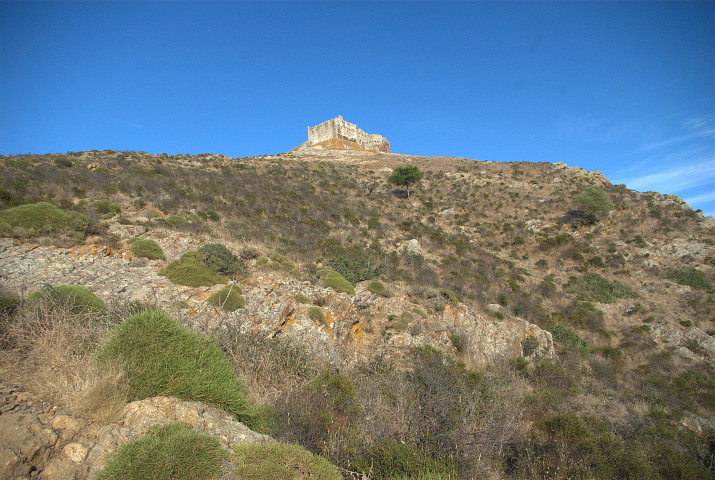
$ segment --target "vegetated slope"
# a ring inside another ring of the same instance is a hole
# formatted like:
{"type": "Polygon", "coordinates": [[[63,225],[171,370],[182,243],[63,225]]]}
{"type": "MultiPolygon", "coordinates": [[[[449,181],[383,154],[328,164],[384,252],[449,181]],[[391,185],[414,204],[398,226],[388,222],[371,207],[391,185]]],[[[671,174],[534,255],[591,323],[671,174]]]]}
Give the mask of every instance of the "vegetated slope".
{"type": "MultiPolygon", "coordinates": [[[[551,332],[557,348],[558,360],[531,364],[513,358],[512,369],[528,380],[523,429],[487,452],[490,468],[515,478],[544,476],[558,466],[567,475],[606,478],[634,476],[702,478],[703,472],[712,472],[712,446],[715,341],[713,275],[715,245],[714,222],[691,209],[675,196],[638,192],[612,185],[600,174],[558,164],[508,163],[346,151],[311,150],[273,156],[231,158],[219,155],[173,156],[130,152],[96,151],[55,155],[2,157],[0,165],[0,197],[4,208],[44,201],[95,219],[214,235],[218,239],[277,253],[300,264],[303,276],[316,282],[318,267],[340,256],[386,265],[379,278],[391,295],[406,294],[432,317],[451,304],[462,303],[495,319],[518,316],[551,332]],[[599,218],[584,218],[573,201],[594,185],[603,189],[614,207],[599,218]],[[425,172],[421,183],[411,188],[410,198],[386,182],[393,168],[413,164],[425,172]],[[635,438],[641,464],[628,464],[625,447],[635,438]]],[[[460,458],[456,469],[461,476],[480,469],[470,463],[480,451],[439,449],[417,435],[372,432],[370,458],[413,454],[381,441],[404,440],[418,453],[437,458],[460,458]]],[[[346,467],[347,444],[328,445],[328,434],[323,445],[306,445],[346,467]]],[[[35,239],[43,232],[2,223],[2,235],[35,239]]],[[[421,351],[414,361],[418,371],[434,371],[424,366],[429,354],[421,351]]],[[[459,332],[453,332],[454,356],[461,357],[459,332]]],[[[308,426],[303,435],[291,431],[285,435],[306,444],[308,426]]],[[[78,240],[48,236],[40,241],[67,243],[78,240]]],[[[337,415],[349,419],[349,409],[337,415]]]]}

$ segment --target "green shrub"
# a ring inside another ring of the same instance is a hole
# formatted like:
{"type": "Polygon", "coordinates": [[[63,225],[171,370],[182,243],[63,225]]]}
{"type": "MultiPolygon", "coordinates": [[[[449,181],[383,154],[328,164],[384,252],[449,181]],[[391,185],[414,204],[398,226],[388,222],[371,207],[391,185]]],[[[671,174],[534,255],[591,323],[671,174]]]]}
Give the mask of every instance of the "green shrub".
{"type": "Polygon", "coordinates": [[[321,456],[314,455],[298,445],[274,442],[255,444],[242,444],[235,448],[232,459],[236,467],[234,471],[238,478],[248,480],[271,480],[275,479],[294,480],[312,479],[310,480],[342,480],[342,476],[336,468],[321,456]]]}
{"type": "Polygon", "coordinates": [[[554,341],[565,345],[574,347],[582,356],[588,356],[590,352],[588,343],[571,329],[557,324],[556,326],[548,330],[552,333],[554,341]]]}
{"type": "Polygon", "coordinates": [[[367,280],[377,277],[384,269],[386,265],[382,264],[376,266],[366,258],[362,256],[348,256],[339,254],[330,258],[327,263],[328,268],[337,272],[354,285],[360,281],[367,280]]]}
{"type": "Polygon", "coordinates": [[[409,312],[403,312],[398,319],[394,318],[390,319],[390,323],[388,327],[398,332],[402,332],[406,331],[410,324],[415,318],[413,314],[409,312]]]}
{"type": "Polygon", "coordinates": [[[150,239],[134,238],[130,240],[130,250],[136,257],[147,258],[152,260],[165,258],[162,248],[153,240],[150,239]]]}
{"type": "Polygon", "coordinates": [[[203,257],[202,262],[214,268],[220,273],[228,276],[246,272],[246,267],[242,260],[232,253],[228,248],[223,245],[215,243],[210,243],[201,247],[199,251],[203,257]]]}
{"type": "Polygon", "coordinates": [[[68,158],[63,156],[64,157],[56,157],[54,160],[54,165],[59,168],[69,168],[73,166],[73,164],[72,160],[68,158]]]}
{"type": "Polygon", "coordinates": [[[461,334],[454,333],[450,333],[449,338],[450,342],[460,353],[464,352],[466,345],[466,339],[465,335],[461,334]]]}
{"type": "Polygon", "coordinates": [[[587,187],[584,191],[573,198],[573,203],[576,209],[591,217],[596,220],[605,216],[613,209],[613,205],[607,193],[599,186],[592,185],[587,187]]]}
{"type": "Polygon", "coordinates": [[[628,287],[617,281],[610,282],[601,276],[595,273],[587,273],[579,277],[572,277],[567,285],[568,289],[579,296],[580,298],[602,303],[612,303],[617,298],[637,298],[638,294],[628,287]]]}
{"type": "Polygon", "coordinates": [[[107,214],[111,217],[121,212],[121,207],[118,203],[112,202],[105,198],[101,198],[91,203],[91,205],[96,211],[101,214],[107,214]]]}
{"type": "Polygon", "coordinates": [[[176,480],[213,479],[221,476],[221,464],[226,455],[218,440],[208,435],[198,433],[186,424],[177,423],[153,427],[143,436],[128,442],[118,448],[109,458],[105,467],[97,475],[97,480],[143,480],[147,479],[160,480],[176,480]]]}
{"type": "Polygon", "coordinates": [[[304,304],[311,304],[312,302],[310,298],[305,295],[301,293],[300,293],[295,296],[295,300],[299,303],[304,304]]]}
{"type": "Polygon", "coordinates": [[[171,227],[182,227],[188,225],[188,221],[185,217],[177,215],[169,215],[164,220],[167,225],[171,227]]]}
{"type": "Polygon", "coordinates": [[[31,237],[49,234],[74,234],[80,242],[88,235],[99,233],[99,226],[90,218],[77,212],[68,212],[46,202],[41,202],[34,204],[27,204],[0,211],[0,224],[7,224],[10,228],[4,227],[5,234],[14,231],[16,235],[19,226],[24,230],[23,236],[31,237]]]}
{"type": "Polygon", "coordinates": [[[5,295],[0,295],[0,317],[8,317],[13,315],[17,310],[21,303],[19,298],[13,296],[5,295]]]}
{"type": "Polygon", "coordinates": [[[337,272],[326,269],[322,269],[317,272],[318,276],[322,281],[325,286],[334,290],[339,293],[347,293],[350,295],[355,295],[355,291],[353,285],[341,275],[337,272]]]}
{"type": "Polygon", "coordinates": [[[275,253],[270,256],[270,258],[262,255],[256,259],[257,266],[261,268],[267,268],[273,270],[286,271],[296,276],[300,276],[300,272],[293,262],[282,254],[275,253]]]}
{"type": "Polygon", "coordinates": [[[713,286],[702,271],[692,267],[683,267],[677,269],[671,270],[667,278],[676,282],[677,283],[697,289],[708,291],[713,291],[713,286]]]}
{"type": "Polygon", "coordinates": [[[247,401],[245,388],[237,377],[231,361],[216,345],[211,338],[181,327],[170,317],[158,311],[147,310],[129,317],[111,330],[107,343],[100,350],[97,357],[104,362],[116,362],[122,366],[130,386],[130,398],[137,400],[162,395],[203,402],[221,408],[249,426],[255,426],[256,411],[247,401]]]}
{"type": "Polygon", "coordinates": [[[216,308],[220,308],[225,311],[232,312],[240,308],[244,308],[247,300],[241,295],[242,293],[241,289],[236,285],[228,285],[221,290],[212,294],[207,301],[216,308]]]}
{"type": "Polygon", "coordinates": [[[0,222],[0,237],[7,237],[11,238],[16,236],[14,230],[10,224],[5,222],[0,222]]]}
{"type": "Polygon", "coordinates": [[[457,295],[453,290],[444,288],[440,289],[440,293],[441,297],[448,301],[448,303],[452,305],[456,305],[459,303],[459,299],[457,295]]]}
{"type": "Polygon", "coordinates": [[[437,460],[421,452],[414,446],[390,439],[374,445],[369,449],[365,458],[358,461],[356,467],[362,471],[371,471],[373,478],[393,479],[402,477],[412,479],[421,478],[444,479],[453,478],[455,473],[454,468],[449,462],[437,460]]]}
{"type": "Polygon", "coordinates": [[[30,303],[40,300],[48,300],[52,302],[57,302],[68,303],[72,305],[71,309],[73,313],[98,313],[104,311],[106,307],[105,302],[98,297],[89,289],[83,286],[75,285],[60,285],[55,287],[49,286],[43,288],[32,293],[28,299],[30,303]]]}
{"type": "Polygon", "coordinates": [[[159,272],[159,275],[167,277],[173,283],[190,287],[209,286],[228,283],[228,277],[221,275],[213,268],[207,265],[201,261],[202,255],[197,251],[190,251],[183,254],[179,259],[172,262],[159,272]]]}
{"type": "Polygon", "coordinates": [[[367,288],[368,291],[376,295],[381,296],[386,296],[386,289],[383,283],[377,280],[373,280],[375,281],[371,281],[367,288]]]}
{"type": "Polygon", "coordinates": [[[311,320],[318,322],[323,325],[327,326],[325,314],[321,308],[317,306],[313,306],[308,308],[308,315],[311,320]]]}

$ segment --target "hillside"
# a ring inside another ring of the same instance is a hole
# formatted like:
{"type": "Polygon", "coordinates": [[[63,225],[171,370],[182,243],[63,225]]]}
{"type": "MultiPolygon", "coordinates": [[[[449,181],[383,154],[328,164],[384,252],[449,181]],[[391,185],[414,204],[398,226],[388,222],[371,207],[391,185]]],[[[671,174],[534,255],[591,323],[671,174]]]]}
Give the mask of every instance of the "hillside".
{"type": "MultiPolygon", "coordinates": [[[[282,441],[297,444],[332,461],[346,478],[679,478],[713,478],[715,442],[715,290],[715,223],[674,196],[636,192],[609,182],[602,174],[560,164],[506,163],[442,157],[425,157],[325,148],[246,158],[207,154],[193,156],[104,151],[0,157],[0,290],[4,304],[0,381],[87,426],[50,443],[33,461],[0,442],[0,453],[14,476],[43,471],[69,443],[87,448],[118,443],[101,438],[102,425],[121,425],[124,404],[151,398],[120,394],[114,411],[85,407],[108,374],[98,369],[93,352],[123,319],[149,308],[165,311],[179,324],[210,338],[230,360],[252,403],[264,411],[254,428],[282,441]],[[91,335],[56,316],[57,329],[41,328],[53,307],[28,300],[30,293],[64,284],[87,286],[107,307],[91,314],[91,335]],[[395,166],[417,165],[425,176],[406,193],[387,181],[395,166]],[[70,329],[68,345],[37,333],[70,329]],[[605,192],[607,207],[590,213],[593,192],[605,192]],[[136,239],[153,241],[162,255],[145,255],[136,239]],[[226,295],[236,297],[233,311],[226,310],[226,295]]],[[[84,457],[72,468],[83,479],[106,461],[98,454],[84,457]]],[[[133,387],[118,380],[110,382],[117,391],[133,387]]]]}

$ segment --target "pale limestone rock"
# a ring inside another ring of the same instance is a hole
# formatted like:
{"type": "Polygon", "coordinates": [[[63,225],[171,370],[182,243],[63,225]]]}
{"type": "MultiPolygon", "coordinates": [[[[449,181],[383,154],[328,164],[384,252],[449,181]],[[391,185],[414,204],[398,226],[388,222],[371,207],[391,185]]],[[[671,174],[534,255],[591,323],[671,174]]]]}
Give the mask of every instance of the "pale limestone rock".
{"type": "Polygon", "coordinates": [[[76,442],[68,443],[63,449],[65,456],[75,463],[79,463],[83,461],[86,457],[88,452],[87,448],[81,444],[76,442]]]}
{"type": "Polygon", "coordinates": [[[672,243],[663,245],[660,249],[659,252],[663,257],[678,258],[688,255],[697,260],[702,262],[713,248],[711,247],[696,241],[679,238],[673,240],[672,243]]]}
{"type": "Polygon", "coordinates": [[[443,313],[443,320],[446,325],[453,326],[458,331],[462,332],[467,342],[466,352],[475,364],[485,366],[501,360],[522,356],[529,359],[544,358],[553,358],[555,354],[551,333],[522,319],[507,317],[503,320],[496,321],[484,319],[466,306],[460,304],[455,307],[448,305],[443,313]]]}
{"type": "Polygon", "coordinates": [[[676,355],[684,359],[694,361],[701,361],[704,357],[697,355],[689,349],[682,346],[675,349],[674,352],[676,355]]]}
{"type": "Polygon", "coordinates": [[[406,244],[404,248],[406,249],[409,254],[414,255],[422,255],[423,251],[420,244],[418,240],[414,239],[410,239],[406,244]]]}

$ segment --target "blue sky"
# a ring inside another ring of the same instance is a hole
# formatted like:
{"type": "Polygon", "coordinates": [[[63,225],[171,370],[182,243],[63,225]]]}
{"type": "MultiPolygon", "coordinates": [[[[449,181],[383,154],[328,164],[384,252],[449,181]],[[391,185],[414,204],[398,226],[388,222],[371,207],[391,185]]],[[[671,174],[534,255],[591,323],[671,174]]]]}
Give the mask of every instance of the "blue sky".
{"type": "Polygon", "coordinates": [[[715,1],[506,2],[76,2],[0,2],[0,154],[43,153],[99,149],[134,150],[155,153],[218,153],[239,156],[284,152],[307,140],[306,128],[338,115],[369,132],[387,136],[395,153],[454,156],[497,161],[559,162],[603,172],[610,180],[638,190],[677,194],[709,216],[715,212],[715,1]]]}

